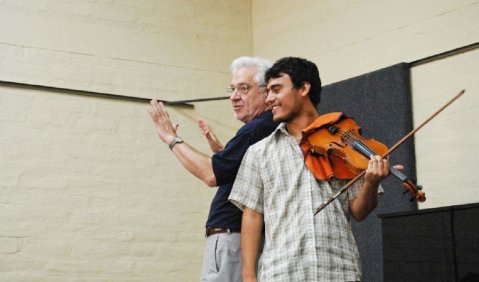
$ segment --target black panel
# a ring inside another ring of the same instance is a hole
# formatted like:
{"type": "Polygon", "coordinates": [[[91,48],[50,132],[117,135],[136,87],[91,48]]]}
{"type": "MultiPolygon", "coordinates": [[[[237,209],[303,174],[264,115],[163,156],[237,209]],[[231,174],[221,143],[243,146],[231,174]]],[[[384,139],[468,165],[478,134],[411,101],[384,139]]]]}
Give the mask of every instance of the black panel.
{"type": "Polygon", "coordinates": [[[457,208],[452,210],[454,222],[453,227],[457,273],[458,281],[479,281],[479,205],[475,208],[457,208]]]}
{"type": "Polygon", "coordinates": [[[401,213],[381,215],[384,247],[384,281],[456,281],[460,282],[479,281],[479,204],[471,204],[467,205],[448,207],[401,213]]]}
{"type": "Polygon", "coordinates": [[[404,216],[383,221],[384,261],[384,281],[454,281],[454,261],[451,228],[451,215],[447,212],[439,212],[416,215],[404,216]]]}
{"type": "MultiPolygon", "coordinates": [[[[408,64],[403,63],[323,87],[322,100],[318,107],[319,114],[336,111],[342,112],[354,118],[361,127],[363,136],[376,139],[390,147],[412,130],[412,115],[410,91],[410,74],[408,64]]],[[[382,182],[385,192],[380,202],[380,206],[364,221],[358,224],[353,221],[353,229],[359,248],[362,264],[363,281],[383,281],[383,268],[381,228],[381,224],[377,215],[381,213],[416,210],[417,206],[415,202],[409,202],[409,196],[402,194],[404,190],[399,180],[390,177],[382,182]]],[[[414,143],[412,138],[389,156],[392,164],[403,164],[405,168],[404,173],[408,176],[415,177],[415,164],[414,143]]]]}

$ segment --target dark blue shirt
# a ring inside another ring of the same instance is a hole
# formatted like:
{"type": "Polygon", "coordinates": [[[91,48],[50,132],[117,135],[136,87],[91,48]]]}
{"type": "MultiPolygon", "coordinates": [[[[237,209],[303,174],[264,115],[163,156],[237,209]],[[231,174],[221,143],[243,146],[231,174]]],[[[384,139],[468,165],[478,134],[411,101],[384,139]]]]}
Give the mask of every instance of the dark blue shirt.
{"type": "Polygon", "coordinates": [[[265,111],[257,117],[240,128],[236,134],[226,145],[223,150],[213,155],[212,160],[212,165],[218,187],[216,194],[212,202],[207,222],[205,227],[211,227],[228,228],[234,231],[241,231],[241,221],[242,213],[240,209],[231,203],[228,199],[235,179],[242,160],[248,148],[253,144],[271,134],[279,123],[273,122],[271,111],[265,111]]]}

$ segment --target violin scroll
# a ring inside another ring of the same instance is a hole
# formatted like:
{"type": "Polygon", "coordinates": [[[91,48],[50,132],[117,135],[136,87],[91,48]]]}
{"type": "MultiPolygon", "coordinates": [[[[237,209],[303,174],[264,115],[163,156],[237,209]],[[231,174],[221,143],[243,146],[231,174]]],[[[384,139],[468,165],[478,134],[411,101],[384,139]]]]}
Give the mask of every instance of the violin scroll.
{"type": "Polygon", "coordinates": [[[410,180],[405,181],[407,182],[403,182],[403,187],[404,187],[406,191],[403,194],[408,192],[412,194],[414,196],[409,200],[413,201],[415,199],[419,202],[423,202],[426,200],[425,193],[420,190],[422,190],[422,186],[421,185],[417,185],[413,182],[410,180]]]}

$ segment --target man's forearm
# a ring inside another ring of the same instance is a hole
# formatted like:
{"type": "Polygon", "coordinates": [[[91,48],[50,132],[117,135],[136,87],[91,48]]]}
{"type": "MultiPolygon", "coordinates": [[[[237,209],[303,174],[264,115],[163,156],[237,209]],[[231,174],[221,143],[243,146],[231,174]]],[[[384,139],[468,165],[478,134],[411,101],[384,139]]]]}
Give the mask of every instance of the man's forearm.
{"type": "Polygon", "coordinates": [[[378,188],[381,181],[386,178],[389,174],[389,162],[388,160],[376,155],[377,156],[371,156],[364,177],[364,182],[362,185],[361,190],[358,196],[350,201],[350,207],[349,209],[351,214],[357,221],[361,221],[365,219],[376,207],[378,203],[378,188]]]}
{"type": "Polygon", "coordinates": [[[195,176],[205,182],[208,186],[212,187],[216,186],[216,179],[213,170],[211,159],[212,158],[198,151],[178,138],[177,133],[176,132],[179,124],[173,125],[163,103],[152,99],[148,111],[155,126],[158,136],[165,144],[169,145],[175,155],[186,169],[195,176]]]}
{"type": "Polygon", "coordinates": [[[200,152],[195,149],[186,143],[181,143],[174,146],[172,150],[175,155],[184,167],[192,174],[204,182],[211,187],[216,187],[216,178],[214,174],[212,165],[212,161],[211,157],[200,152]]]}
{"type": "Polygon", "coordinates": [[[243,277],[244,281],[256,281],[256,271],[257,267],[256,265],[261,242],[262,231],[263,225],[263,214],[251,209],[245,207],[243,213],[241,235],[241,252],[243,267],[243,277]]]}
{"type": "Polygon", "coordinates": [[[361,188],[361,190],[358,196],[350,202],[350,212],[353,217],[358,221],[362,221],[377,207],[378,201],[378,185],[372,185],[366,182],[364,182],[361,188]]]}

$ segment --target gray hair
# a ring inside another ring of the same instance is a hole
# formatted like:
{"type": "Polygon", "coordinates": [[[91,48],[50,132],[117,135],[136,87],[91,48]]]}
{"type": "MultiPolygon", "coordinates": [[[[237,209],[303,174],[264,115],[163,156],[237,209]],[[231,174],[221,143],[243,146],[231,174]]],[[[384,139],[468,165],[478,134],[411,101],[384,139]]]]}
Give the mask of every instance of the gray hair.
{"type": "Polygon", "coordinates": [[[253,79],[257,84],[259,86],[265,86],[265,74],[268,69],[272,66],[272,62],[266,59],[255,57],[242,56],[234,60],[231,64],[230,68],[233,73],[237,71],[243,67],[252,67],[257,69],[256,73],[253,79]]]}

